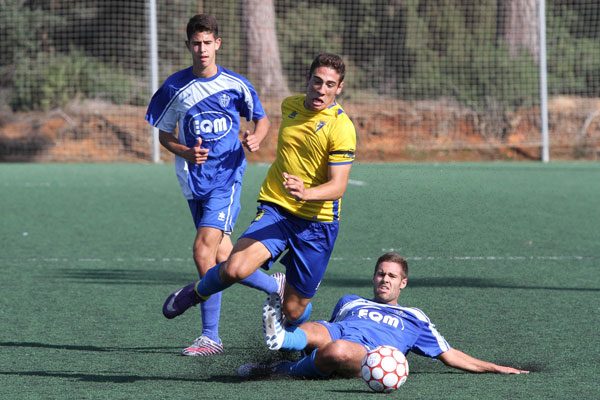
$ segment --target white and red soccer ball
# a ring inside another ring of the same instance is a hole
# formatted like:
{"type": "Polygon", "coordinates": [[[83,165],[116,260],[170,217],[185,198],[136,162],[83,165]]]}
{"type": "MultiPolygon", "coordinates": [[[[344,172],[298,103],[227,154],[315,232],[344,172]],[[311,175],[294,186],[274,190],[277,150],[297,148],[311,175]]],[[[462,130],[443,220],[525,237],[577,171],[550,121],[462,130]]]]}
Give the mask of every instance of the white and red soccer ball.
{"type": "Polygon", "coordinates": [[[408,362],[404,354],[396,348],[389,346],[380,346],[368,352],[363,360],[361,373],[363,379],[370,388],[376,392],[391,392],[397,389],[405,383],[409,372],[408,362]]]}

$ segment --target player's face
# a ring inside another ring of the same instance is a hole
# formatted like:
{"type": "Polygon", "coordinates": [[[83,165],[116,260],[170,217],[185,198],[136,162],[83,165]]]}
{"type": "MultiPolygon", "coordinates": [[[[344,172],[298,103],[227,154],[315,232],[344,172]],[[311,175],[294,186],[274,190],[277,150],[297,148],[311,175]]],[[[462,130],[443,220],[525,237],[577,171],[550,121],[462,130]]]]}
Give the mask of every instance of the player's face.
{"type": "Polygon", "coordinates": [[[194,73],[198,76],[203,77],[210,77],[217,73],[216,60],[216,52],[219,48],[221,43],[221,38],[215,38],[214,34],[210,32],[196,32],[190,39],[186,41],[186,45],[192,57],[194,73]]]}
{"type": "Polygon", "coordinates": [[[312,111],[321,111],[333,105],[335,101],[335,96],[341,93],[343,86],[343,82],[340,82],[340,76],[337,71],[329,67],[322,66],[315,69],[311,76],[308,77],[306,97],[304,104],[305,108],[312,111]]]}
{"type": "Polygon", "coordinates": [[[407,285],[407,279],[402,276],[402,270],[400,265],[394,262],[381,262],[375,272],[373,279],[373,287],[375,300],[382,303],[397,305],[397,300],[401,291],[407,285]]]}

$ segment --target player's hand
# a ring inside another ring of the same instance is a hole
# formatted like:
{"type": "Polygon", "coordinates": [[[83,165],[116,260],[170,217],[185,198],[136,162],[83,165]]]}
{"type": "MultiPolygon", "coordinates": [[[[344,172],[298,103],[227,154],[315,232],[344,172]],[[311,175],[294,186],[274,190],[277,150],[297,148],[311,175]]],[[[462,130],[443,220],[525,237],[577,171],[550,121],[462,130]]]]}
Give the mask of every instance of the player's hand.
{"type": "Polygon", "coordinates": [[[198,137],[198,141],[196,142],[195,146],[186,151],[183,156],[190,162],[196,164],[201,164],[205,163],[208,157],[209,149],[204,149],[200,147],[202,143],[201,137],[198,137]]]}
{"type": "Polygon", "coordinates": [[[498,366],[496,369],[495,373],[506,374],[527,374],[531,371],[525,370],[520,370],[515,368],[503,366],[498,366]]]}
{"type": "Polygon", "coordinates": [[[242,142],[245,147],[251,152],[255,152],[259,150],[260,146],[260,142],[254,134],[250,134],[250,131],[246,130],[243,136],[243,140],[242,142]]]}
{"type": "Polygon", "coordinates": [[[296,200],[301,201],[307,200],[307,194],[306,189],[302,180],[298,177],[284,172],[283,175],[284,179],[283,183],[284,187],[290,195],[294,196],[296,200]]]}

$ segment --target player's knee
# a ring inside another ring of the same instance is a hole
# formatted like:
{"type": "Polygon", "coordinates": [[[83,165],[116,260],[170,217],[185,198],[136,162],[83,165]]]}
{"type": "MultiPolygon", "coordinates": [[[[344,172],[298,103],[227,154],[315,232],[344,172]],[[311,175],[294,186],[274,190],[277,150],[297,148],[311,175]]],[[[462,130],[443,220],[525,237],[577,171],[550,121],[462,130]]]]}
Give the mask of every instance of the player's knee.
{"type": "Polygon", "coordinates": [[[330,365],[334,365],[339,367],[338,369],[346,371],[353,366],[352,362],[355,357],[347,346],[346,346],[344,341],[337,340],[332,342],[320,349],[319,354],[326,363],[330,365]]]}
{"type": "Polygon", "coordinates": [[[193,253],[194,261],[198,270],[201,275],[203,275],[212,267],[217,263],[215,257],[214,252],[210,252],[203,248],[195,247],[193,253]]]}
{"type": "Polygon", "coordinates": [[[223,248],[219,247],[217,250],[216,258],[216,262],[218,263],[226,261],[229,256],[231,251],[230,248],[223,248]]]}
{"type": "Polygon", "coordinates": [[[219,274],[224,283],[229,283],[238,282],[246,278],[247,276],[243,270],[242,266],[235,262],[229,259],[221,265],[220,273],[219,274]]]}

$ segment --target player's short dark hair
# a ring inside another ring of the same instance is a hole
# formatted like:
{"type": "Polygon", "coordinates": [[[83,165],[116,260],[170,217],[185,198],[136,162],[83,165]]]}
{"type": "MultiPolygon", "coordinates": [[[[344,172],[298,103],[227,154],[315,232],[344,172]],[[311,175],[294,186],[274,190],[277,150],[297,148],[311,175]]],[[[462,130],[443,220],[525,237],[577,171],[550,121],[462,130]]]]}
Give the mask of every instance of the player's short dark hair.
{"type": "Polygon", "coordinates": [[[205,14],[198,14],[190,18],[187,25],[186,31],[188,40],[197,32],[209,32],[213,34],[215,38],[218,38],[218,24],[215,18],[209,15],[205,14]]]}
{"type": "Polygon", "coordinates": [[[313,72],[318,68],[323,66],[331,68],[339,74],[340,78],[339,83],[344,82],[345,72],[345,64],[342,58],[338,55],[330,53],[321,53],[314,59],[311,65],[309,72],[309,76],[312,76],[313,72]]]}
{"type": "Polygon", "coordinates": [[[404,258],[399,255],[395,253],[386,253],[381,256],[378,259],[375,266],[375,272],[379,265],[383,262],[392,262],[400,265],[401,267],[403,278],[408,278],[408,266],[407,262],[404,258]]]}

